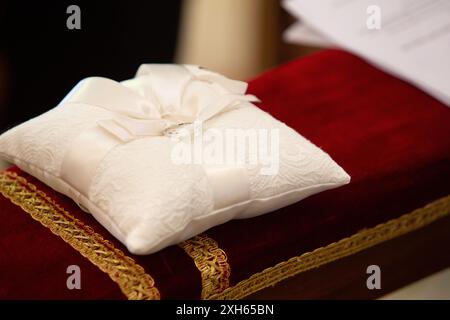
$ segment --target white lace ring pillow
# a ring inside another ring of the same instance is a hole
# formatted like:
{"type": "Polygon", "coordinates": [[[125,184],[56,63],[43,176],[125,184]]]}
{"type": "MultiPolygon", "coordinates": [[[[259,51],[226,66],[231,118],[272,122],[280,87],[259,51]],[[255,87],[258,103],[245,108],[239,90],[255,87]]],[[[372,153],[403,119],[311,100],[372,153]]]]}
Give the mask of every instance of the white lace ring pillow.
{"type": "Polygon", "coordinates": [[[316,193],[348,183],[351,178],[326,153],[293,130],[252,104],[258,99],[246,93],[247,83],[228,79],[216,73],[192,65],[141,65],[135,78],[120,83],[104,78],[88,78],[80,82],[57,107],[0,135],[0,156],[72,199],[89,212],[134,254],[148,254],[185,240],[210,228],[236,218],[247,218],[267,213],[316,193]]]}

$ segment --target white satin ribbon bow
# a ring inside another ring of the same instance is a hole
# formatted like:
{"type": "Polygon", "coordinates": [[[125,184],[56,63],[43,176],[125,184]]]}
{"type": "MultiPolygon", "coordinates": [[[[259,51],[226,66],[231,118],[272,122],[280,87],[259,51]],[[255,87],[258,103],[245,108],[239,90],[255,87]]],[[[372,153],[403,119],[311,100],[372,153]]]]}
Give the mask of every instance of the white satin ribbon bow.
{"type": "MultiPolygon", "coordinates": [[[[248,85],[244,82],[232,80],[213,72],[191,65],[169,65],[145,64],[140,67],[135,78],[120,83],[106,78],[94,77],[79,82],[60,104],[68,107],[72,104],[83,104],[103,108],[113,113],[111,117],[97,122],[96,126],[82,132],[73,140],[64,157],[61,168],[61,176],[70,186],[66,192],[83,207],[90,206],[87,200],[92,179],[100,162],[115,146],[143,137],[164,135],[166,131],[182,124],[190,124],[196,121],[205,121],[221,113],[243,106],[249,102],[259,101],[254,95],[245,95],[248,85]]],[[[221,208],[247,200],[249,196],[248,179],[244,168],[218,168],[204,167],[214,190],[215,208],[221,208]]]]}
{"type": "Polygon", "coordinates": [[[248,85],[244,82],[229,79],[219,74],[192,65],[146,64],[140,67],[135,78],[120,83],[106,78],[94,77],[82,80],[61,103],[82,103],[103,108],[115,113],[114,117],[110,119],[99,121],[98,125],[122,141],[126,142],[144,136],[154,136],[163,135],[166,131],[179,125],[208,120],[218,114],[240,106],[245,102],[254,102],[259,101],[254,95],[245,95],[248,85]]]}

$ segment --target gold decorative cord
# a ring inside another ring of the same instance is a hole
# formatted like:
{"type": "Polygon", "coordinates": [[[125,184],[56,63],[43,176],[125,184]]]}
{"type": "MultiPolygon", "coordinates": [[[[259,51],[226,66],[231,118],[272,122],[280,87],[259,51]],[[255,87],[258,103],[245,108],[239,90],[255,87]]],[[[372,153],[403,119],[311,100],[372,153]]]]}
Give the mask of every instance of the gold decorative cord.
{"type": "Polygon", "coordinates": [[[139,300],[147,299],[151,300],[160,299],[160,294],[151,276],[146,273],[144,269],[110,242],[105,239],[91,228],[72,216],[43,192],[24,178],[12,172],[0,172],[0,191],[3,196],[11,200],[15,205],[19,206],[33,218],[69,244],[102,271],[109,275],[112,280],[118,284],[121,290],[128,299],[139,300]]]}
{"type": "Polygon", "coordinates": [[[220,293],[215,294],[208,297],[210,299],[240,299],[302,272],[318,267],[336,260],[342,258],[346,257],[373,246],[423,227],[441,218],[450,214],[450,195],[433,202],[412,212],[369,229],[365,229],[349,237],[315,250],[290,259],[257,273],[220,293]]]}
{"type": "Polygon", "coordinates": [[[204,234],[201,234],[179,244],[194,261],[201,274],[202,284],[202,288],[201,299],[208,299],[212,296],[220,293],[229,287],[229,278],[231,273],[231,269],[224,251],[218,247],[218,243],[204,234]]]}

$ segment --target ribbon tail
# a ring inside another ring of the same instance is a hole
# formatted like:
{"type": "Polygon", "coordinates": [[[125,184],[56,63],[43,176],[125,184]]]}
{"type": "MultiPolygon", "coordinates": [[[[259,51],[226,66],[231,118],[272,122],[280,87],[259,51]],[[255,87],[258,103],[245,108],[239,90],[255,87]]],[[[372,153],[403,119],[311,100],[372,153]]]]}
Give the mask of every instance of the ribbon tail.
{"type": "Polygon", "coordinates": [[[200,112],[196,120],[201,121],[205,121],[215,116],[216,115],[225,111],[229,111],[230,107],[234,107],[235,108],[247,102],[258,102],[259,100],[255,96],[251,95],[246,95],[244,96],[240,95],[236,95],[230,94],[232,95],[227,95],[223,97],[217,102],[212,104],[200,112]]]}

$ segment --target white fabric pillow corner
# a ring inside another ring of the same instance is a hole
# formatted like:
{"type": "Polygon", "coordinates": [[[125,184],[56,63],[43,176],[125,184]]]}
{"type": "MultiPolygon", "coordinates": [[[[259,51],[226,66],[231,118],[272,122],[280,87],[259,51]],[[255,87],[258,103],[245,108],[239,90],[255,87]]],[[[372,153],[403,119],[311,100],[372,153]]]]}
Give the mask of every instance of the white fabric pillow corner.
{"type": "Polygon", "coordinates": [[[250,103],[255,97],[245,95],[246,84],[194,66],[158,65],[145,65],[140,68],[136,78],[119,83],[107,79],[91,78],[82,82],[55,108],[0,135],[0,156],[64,194],[70,197],[89,212],[134,254],[149,254],[185,240],[212,227],[230,220],[257,216],[296,202],[316,193],[343,185],[350,181],[349,175],[324,152],[292,129],[250,103]],[[174,161],[174,149],[182,145],[194,150],[196,128],[191,124],[202,119],[201,133],[210,131],[224,136],[231,128],[239,131],[277,133],[279,145],[276,171],[273,175],[260,173],[271,164],[251,162],[250,144],[245,144],[245,161],[231,164],[214,164],[195,161],[180,164],[174,161]],[[181,129],[191,133],[180,136],[181,129]]]}

